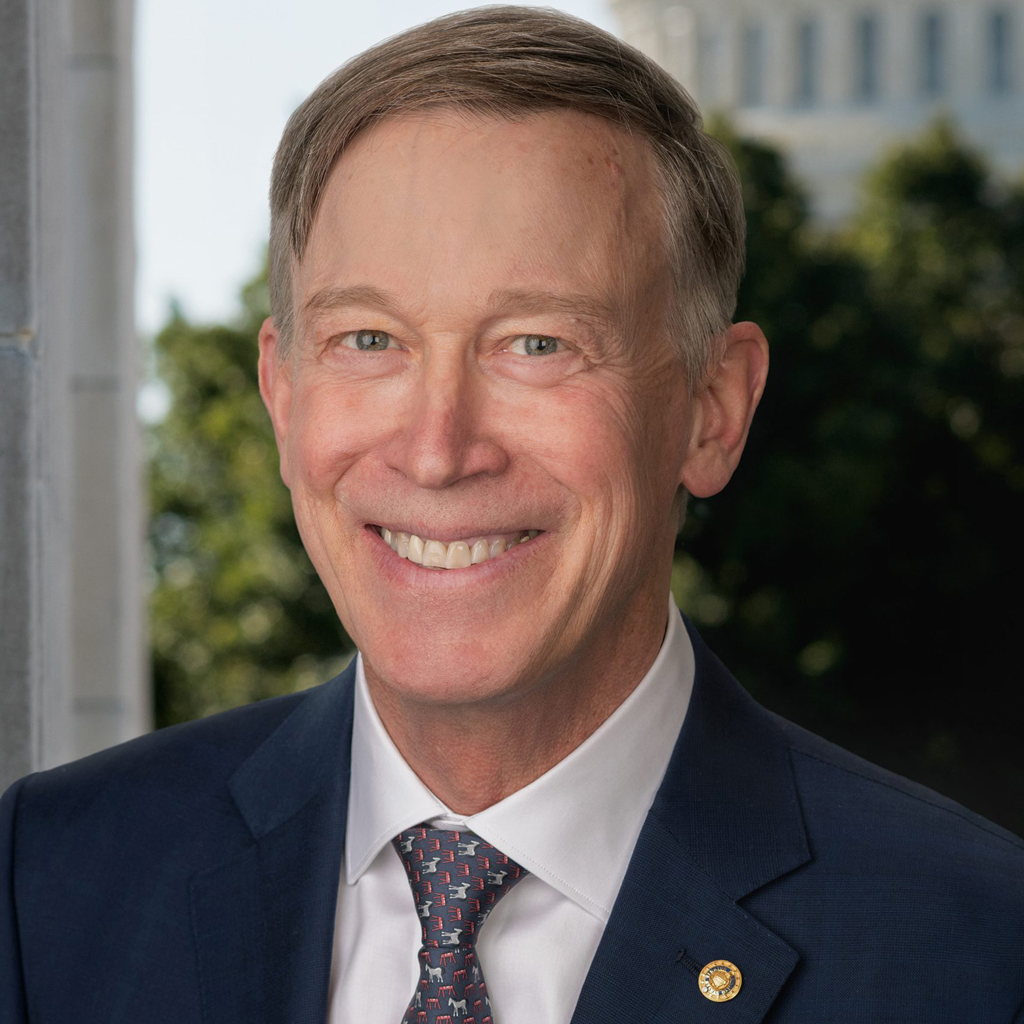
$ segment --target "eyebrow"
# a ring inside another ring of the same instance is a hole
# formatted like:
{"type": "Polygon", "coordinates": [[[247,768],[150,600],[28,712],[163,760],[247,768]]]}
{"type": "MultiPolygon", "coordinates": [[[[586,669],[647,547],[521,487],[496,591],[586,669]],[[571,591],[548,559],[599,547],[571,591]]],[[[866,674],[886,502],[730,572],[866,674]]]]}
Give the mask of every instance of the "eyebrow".
{"type": "Polygon", "coordinates": [[[397,307],[397,300],[388,293],[366,285],[357,285],[346,287],[329,287],[317,290],[304,305],[304,312],[314,315],[353,305],[376,306],[387,309],[397,307]]]}
{"type": "Polygon", "coordinates": [[[621,319],[615,307],[583,293],[559,293],[544,291],[513,289],[501,289],[491,293],[487,305],[493,315],[526,314],[554,312],[570,316],[600,327],[618,327],[621,319]]]}
{"type": "MultiPolygon", "coordinates": [[[[571,316],[597,327],[618,328],[622,322],[618,310],[613,306],[582,293],[562,293],[524,289],[497,289],[489,295],[486,306],[487,315],[492,318],[517,314],[525,315],[550,312],[571,316]]],[[[396,313],[402,304],[390,293],[368,285],[343,286],[319,289],[306,303],[303,311],[313,316],[350,306],[371,306],[396,313]]]]}

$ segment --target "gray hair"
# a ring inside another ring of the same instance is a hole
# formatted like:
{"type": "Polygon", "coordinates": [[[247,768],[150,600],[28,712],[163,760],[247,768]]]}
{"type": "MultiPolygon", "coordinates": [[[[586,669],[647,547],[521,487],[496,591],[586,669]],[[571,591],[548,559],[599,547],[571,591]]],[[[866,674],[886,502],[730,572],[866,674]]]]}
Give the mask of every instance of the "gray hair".
{"type": "Polygon", "coordinates": [[[285,353],[294,333],[292,267],[303,257],[325,185],[337,159],[356,136],[388,118],[443,105],[483,115],[508,118],[566,109],[598,116],[648,141],[654,151],[669,260],[677,293],[667,327],[684,364],[692,390],[700,386],[720,356],[718,338],[731,321],[744,262],[745,224],[736,168],[725,146],[705,133],[696,103],[668,73],[639,51],[585,21],[554,10],[491,5],[444,16],[383,41],[347,62],[325,79],[289,118],[275,157],[270,194],[269,290],[271,311],[285,353]]]}

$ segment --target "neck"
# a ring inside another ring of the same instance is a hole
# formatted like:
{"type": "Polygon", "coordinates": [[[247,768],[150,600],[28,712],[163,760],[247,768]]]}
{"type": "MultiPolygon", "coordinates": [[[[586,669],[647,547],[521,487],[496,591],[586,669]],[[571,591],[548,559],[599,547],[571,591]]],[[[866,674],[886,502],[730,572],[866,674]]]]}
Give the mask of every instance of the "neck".
{"type": "Polygon", "coordinates": [[[460,704],[412,701],[379,678],[364,657],[367,684],[376,710],[400,753],[425,785],[454,812],[466,816],[482,811],[539,778],[587,739],[632,692],[654,662],[665,636],[664,599],[655,608],[641,607],[615,630],[600,631],[591,646],[570,665],[557,667],[538,685],[525,686],[497,700],[460,704]],[[451,742],[457,736],[457,750],[451,742]]]}

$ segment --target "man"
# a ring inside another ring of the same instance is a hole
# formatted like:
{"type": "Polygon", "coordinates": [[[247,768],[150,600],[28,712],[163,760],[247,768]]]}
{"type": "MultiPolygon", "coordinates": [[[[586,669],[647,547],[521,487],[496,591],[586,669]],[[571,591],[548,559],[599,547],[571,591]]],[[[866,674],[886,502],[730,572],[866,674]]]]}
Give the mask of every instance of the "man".
{"type": "Polygon", "coordinates": [[[440,20],[384,43],[328,78],[291,118],[278,154],[272,186],[271,316],[260,334],[260,381],[304,543],[361,655],[344,675],[324,686],[178,727],[21,781],[4,797],[5,917],[0,1003],[4,1021],[419,1022],[808,1021],[1024,1021],[1024,845],[947,800],[859,760],[754,705],[669,602],[670,557],[687,493],[711,497],[734,473],[767,375],[767,342],[753,323],[730,324],[744,251],[740,198],[730,165],[677,85],[644,57],[588,25],[549,11],[489,7],[440,20]]]}

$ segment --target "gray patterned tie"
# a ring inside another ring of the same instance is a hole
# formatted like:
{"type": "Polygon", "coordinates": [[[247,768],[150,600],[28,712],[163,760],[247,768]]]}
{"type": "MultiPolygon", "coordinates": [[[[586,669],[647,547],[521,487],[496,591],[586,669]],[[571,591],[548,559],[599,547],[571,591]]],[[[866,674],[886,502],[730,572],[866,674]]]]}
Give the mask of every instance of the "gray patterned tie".
{"type": "Polygon", "coordinates": [[[478,932],[493,907],[528,871],[471,832],[436,829],[423,824],[400,833],[393,841],[408,875],[422,928],[422,945],[419,953],[420,979],[403,1020],[409,1024],[432,1024],[464,1018],[483,1024],[493,1024],[486,986],[474,946],[478,932]]]}

